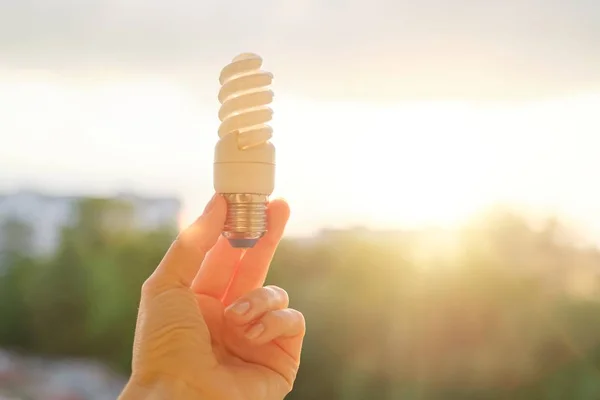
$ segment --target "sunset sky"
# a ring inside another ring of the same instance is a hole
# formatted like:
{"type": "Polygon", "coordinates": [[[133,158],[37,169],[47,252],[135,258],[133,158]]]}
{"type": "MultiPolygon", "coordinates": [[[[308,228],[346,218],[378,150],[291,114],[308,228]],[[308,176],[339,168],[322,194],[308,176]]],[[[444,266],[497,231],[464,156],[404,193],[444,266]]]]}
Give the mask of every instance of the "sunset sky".
{"type": "Polygon", "coordinates": [[[575,221],[587,232],[600,239],[600,190],[596,182],[600,165],[600,4],[597,0],[425,1],[377,0],[371,2],[296,0],[243,1],[135,0],[0,0],[0,192],[26,187],[57,193],[109,193],[123,189],[151,195],[178,195],[184,200],[187,218],[202,210],[212,190],[212,153],[217,139],[218,73],[236,54],[248,51],[259,53],[265,60],[264,68],[275,74],[274,139],[278,154],[276,195],[286,196],[294,210],[289,232],[306,233],[324,226],[365,224],[375,227],[453,225],[484,207],[500,202],[516,204],[536,213],[557,213],[575,221]]]}

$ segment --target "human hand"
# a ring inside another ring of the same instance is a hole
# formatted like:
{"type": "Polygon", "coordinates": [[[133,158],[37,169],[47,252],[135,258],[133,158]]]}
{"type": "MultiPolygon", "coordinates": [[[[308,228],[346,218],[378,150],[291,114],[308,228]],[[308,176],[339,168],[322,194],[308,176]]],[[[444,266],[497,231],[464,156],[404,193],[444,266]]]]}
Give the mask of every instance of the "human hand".
{"type": "Polygon", "coordinates": [[[254,248],[250,249],[242,256],[244,250],[232,248],[224,237],[220,235],[226,217],[226,201],[217,194],[207,206],[202,216],[178,236],[155,271],[143,285],[133,351],[132,375],[120,399],[169,399],[234,400],[283,399],[292,388],[299,365],[301,348],[306,324],[301,313],[288,307],[288,296],[283,289],[271,286],[263,287],[270,263],[289,217],[289,207],[284,200],[274,200],[267,206],[269,230],[254,248]]]}

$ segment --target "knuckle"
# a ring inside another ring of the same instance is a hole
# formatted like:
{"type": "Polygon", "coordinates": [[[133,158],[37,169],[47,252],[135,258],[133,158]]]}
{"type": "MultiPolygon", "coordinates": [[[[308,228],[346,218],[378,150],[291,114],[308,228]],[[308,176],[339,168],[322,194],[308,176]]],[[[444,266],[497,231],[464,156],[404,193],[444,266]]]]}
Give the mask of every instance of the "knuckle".
{"type": "Polygon", "coordinates": [[[141,287],[141,293],[142,297],[148,297],[152,295],[156,290],[156,285],[155,281],[152,277],[148,277],[144,282],[141,287]]]}
{"type": "Polygon", "coordinates": [[[172,243],[172,248],[184,254],[189,254],[195,256],[199,254],[205,254],[212,248],[212,244],[208,243],[204,240],[198,240],[197,235],[193,235],[192,231],[182,231],[179,235],[172,243]]]}
{"type": "Polygon", "coordinates": [[[184,231],[183,231],[173,240],[169,249],[177,252],[182,251],[186,251],[188,247],[190,241],[187,238],[188,234],[184,231]]]}
{"type": "Polygon", "coordinates": [[[271,291],[266,288],[261,288],[257,291],[255,296],[263,303],[267,303],[270,302],[272,295],[271,291]]]}
{"type": "Polygon", "coordinates": [[[264,287],[269,294],[269,297],[274,301],[278,303],[283,303],[287,305],[289,302],[289,296],[287,292],[282,288],[277,286],[271,285],[269,285],[264,287]]]}
{"type": "Polygon", "coordinates": [[[151,298],[155,297],[161,293],[168,289],[168,287],[164,281],[163,276],[155,271],[152,275],[145,280],[141,287],[141,292],[142,298],[151,298]]]}
{"type": "Polygon", "coordinates": [[[196,223],[180,232],[172,243],[173,246],[186,252],[206,254],[214,245],[217,239],[218,238],[211,238],[207,231],[206,226],[196,223]]]}
{"type": "Polygon", "coordinates": [[[286,372],[284,378],[284,382],[281,383],[278,389],[278,390],[284,397],[288,395],[292,391],[294,386],[294,382],[296,378],[296,373],[293,368],[290,368],[290,370],[286,372]]]}
{"type": "Polygon", "coordinates": [[[294,309],[290,309],[290,312],[293,316],[293,318],[295,322],[298,326],[302,328],[303,332],[306,328],[306,321],[304,315],[299,311],[294,309]]]}

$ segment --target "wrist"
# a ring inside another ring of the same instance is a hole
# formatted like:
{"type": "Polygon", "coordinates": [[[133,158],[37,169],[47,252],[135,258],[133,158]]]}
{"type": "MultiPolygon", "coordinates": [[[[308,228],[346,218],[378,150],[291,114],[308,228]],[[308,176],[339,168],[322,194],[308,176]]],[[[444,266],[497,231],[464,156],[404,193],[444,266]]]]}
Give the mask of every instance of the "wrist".
{"type": "Polygon", "coordinates": [[[141,383],[131,378],[120,395],[118,400],[162,400],[175,399],[188,400],[186,399],[202,400],[206,399],[198,391],[190,387],[183,381],[174,378],[172,379],[162,379],[151,382],[147,382],[141,383]]]}

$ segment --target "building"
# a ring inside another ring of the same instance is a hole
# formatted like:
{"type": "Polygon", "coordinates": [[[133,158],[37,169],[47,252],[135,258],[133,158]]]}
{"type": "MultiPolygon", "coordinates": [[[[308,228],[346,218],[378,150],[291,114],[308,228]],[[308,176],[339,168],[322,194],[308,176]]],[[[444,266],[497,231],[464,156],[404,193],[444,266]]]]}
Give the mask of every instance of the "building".
{"type": "MultiPolygon", "coordinates": [[[[50,254],[56,249],[60,242],[62,229],[76,222],[77,214],[77,204],[87,196],[54,196],[32,191],[19,191],[14,193],[0,196],[0,226],[4,226],[8,223],[16,223],[29,227],[29,244],[33,252],[38,255],[50,254]]],[[[148,198],[130,194],[120,194],[108,199],[120,200],[130,205],[133,210],[133,227],[138,229],[149,230],[165,227],[177,227],[181,206],[181,202],[176,198],[148,198]]],[[[5,249],[10,245],[8,236],[0,231],[0,250],[5,249]]]]}

